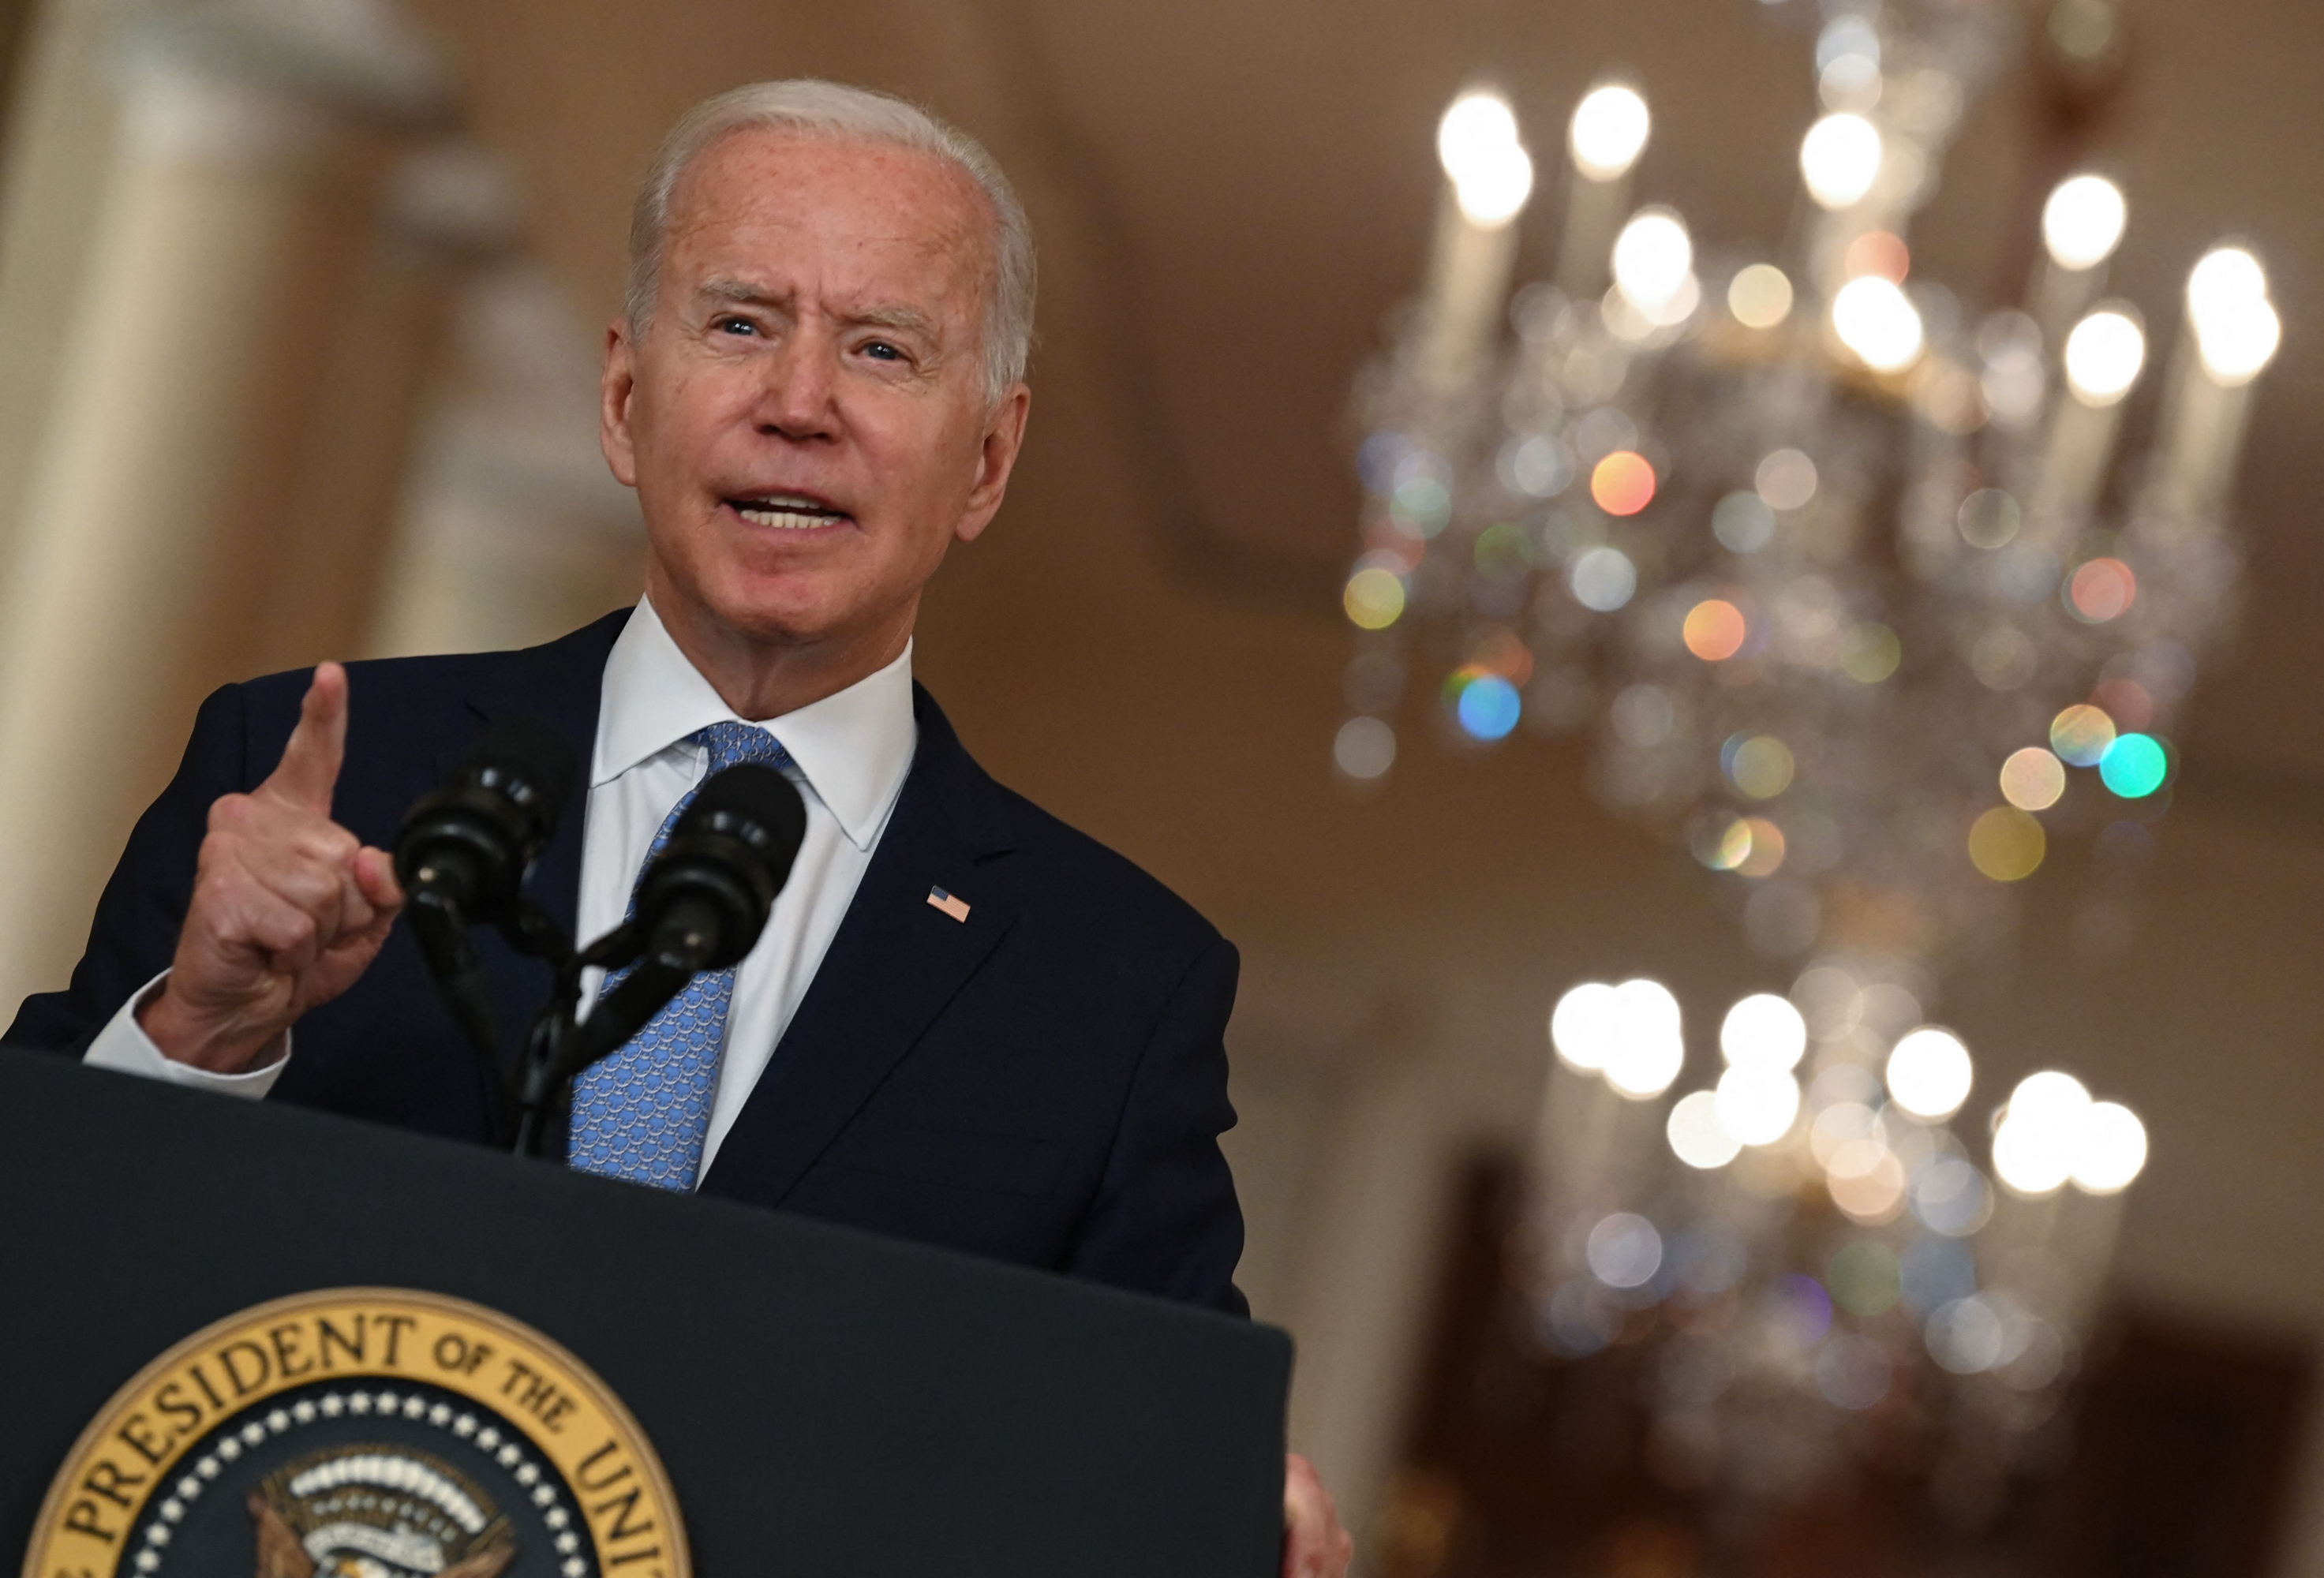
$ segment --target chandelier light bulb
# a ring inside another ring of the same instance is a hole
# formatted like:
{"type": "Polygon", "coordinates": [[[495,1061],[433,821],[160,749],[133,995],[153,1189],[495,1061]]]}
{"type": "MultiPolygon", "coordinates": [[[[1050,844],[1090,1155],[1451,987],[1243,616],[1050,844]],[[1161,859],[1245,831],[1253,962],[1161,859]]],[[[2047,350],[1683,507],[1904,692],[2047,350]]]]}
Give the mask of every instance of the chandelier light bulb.
{"type": "Polygon", "coordinates": [[[1603,1069],[1618,1038],[1621,1021],[1621,1001],[1613,986],[1601,983],[1585,983],[1571,989],[1560,998],[1552,1013],[1549,1028],[1553,1046],[1559,1058],[1577,1072],[1594,1073],[1603,1069]]]}
{"type": "Polygon", "coordinates": [[[1584,178],[1599,182],[1610,181],[1628,173],[1642,152],[1650,133],[1651,119],[1646,101],[1635,89],[1621,84],[1606,84],[1594,88],[1579,102],[1570,123],[1568,143],[1574,166],[1584,178]]]}
{"type": "Polygon", "coordinates": [[[2143,368],[2146,338],[2137,320],[2124,308],[2107,307],[2091,312],[2078,323],[2068,337],[2063,355],[2067,380],[2075,395],[2086,404],[2098,408],[2119,402],[2135,383],[2143,368]]]}
{"type": "Polygon", "coordinates": [[[2112,1102],[2093,1103],[2081,1121],[2071,1171],[2072,1182],[2084,1193],[2109,1195],[2125,1188],[2141,1173],[2149,1152],[2144,1125],[2128,1108],[2112,1102]]]}
{"type": "Polygon", "coordinates": [[[1875,372],[1892,374],[1906,370],[1920,357],[1925,340],[1921,315],[1900,287],[1884,277],[1868,274],[1847,282],[1834,297],[1831,314],[1833,330],[1843,344],[1875,372]]]}
{"type": "Polygon", "coordinates": [[[2126,204],[2121,189],[2111,180],[2091,173],[2069,178],[2053,190],[2043,209],[2043,234],[2050,255],[2058,267],[2070,271],[2086,271],[2106,261],[2119,245],[2126,225],[2126,204]]]}
{"type": "Polygon", "coordinates": [[[1853,207],[1869,193],[1879,173],[1885,151],[1880,131],[1861,115],[1845,112],[1823,116],[1808,131],[1801,148],[1801,167],[1810,195],[1821,208],[1836,211],[1853,207]]]}
{"type": "Polygon", "coordinates": [[[1973,1063],[1964,1044],[1951,1032],[1934,1027],[1921,1027],[1903,1036],[1890,1052],[1884,1080],[1892,1101],[1907,1112],[1932,1121],[1948,1118],[1964,1103],[1973,1084],[1973,1063]]]}
{"type": "Polygon", "coordinates": [[[1520,212],[1530,196],[1534,176],[1532,162],[1519,141],[1517,121],[1508,102],[1497,93],[1480,89],[1464,92],[1449,107],[1438,125],[1437,149],[1442,167],[1453,184],[1461,212],[1473,224],[1488,229],[1504,226],[1520,212]]]}
{"type": "Polygon", "coordinates": [[[1623,228],[1614,246],[1611,262],[1613,276],[1623,296],[1652,321],[1682,293],[1692,273],[1693,251],[1690,235],[1680,216],[1665,207],[1642,208],[1623,228]]]}
{"type": "Polygon", "coordinates": [[[2039,1197],[2054,1193],[2070,1179],[2080,1153],[2086,1121],[2093,1104],[2086,1086],[2068,1074],[2048,1071],[2030,1075],[2015,1086],[1993,1142],[1994,1168],[2005,1185],[2022,1195],[2039,1197]]]}
{"type": "Polygon", "coordinates": [[[1806,1049],[1807,1029],[1803,1018],[1787,999],[1772,993],[1758,993],[1741,999],[1730,1009],[1722,1024],[1720,1040],[1722,1053],[1729,1066],[1785,1073],[1797,1066],[1806,1049]]]}
{"type": "Polygon", "coordinates": [[[1662,1094],[1678,1076],[1684,1056],[1680,1004],[1667,989],[1649,979],[1630,980],[1613,989],[1618,998],[1618,1028],[1602,1071],[1609,1085],[1628,1100],[1646,1100],[1662,1094]]]}
{"type": "Polygon", "coordinates": [[[2230,388],[2248,382],[2270,363],[2281,341],[2281,320],[2268,300],[2264,272],[2253,254],[2240,248],[2223,246],[2206,255],[2190,273],[2188,289],[2189,317],[2204,368],[2215,382],[2230,388]]]}
{"type": "Polygon", "coordinates": [[[1796,1079],[1788,1072],[1739,1066],[1729,1067],[1715,1088],[1715,1111],[1720,1128],[1740,1144],[1757,1147],[1773,1144],[1789,1133],[1800,1108],[1801,1094],[1796,1079]]]}

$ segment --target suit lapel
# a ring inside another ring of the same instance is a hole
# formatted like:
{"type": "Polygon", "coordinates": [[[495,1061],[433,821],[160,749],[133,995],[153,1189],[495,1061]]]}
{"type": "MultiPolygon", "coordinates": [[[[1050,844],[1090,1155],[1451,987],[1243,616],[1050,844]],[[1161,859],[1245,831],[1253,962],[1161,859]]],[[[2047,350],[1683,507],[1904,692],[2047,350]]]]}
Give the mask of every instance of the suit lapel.
{"type": "Polygon", "coordinates": [[[835,938],[792,1021],[701,1185],[702,1192],[770,1204],[778,1204],[874,1093],[998,946],[1019,912],[1008,854],[1012,841],[1004,796],[967,755],[927,691],[914,687],[918,746],[899,799],[835,938]],[[933,886],[969,900],[968,918],[957,921],[927,902],[933,886]]]}
{"type": "MultiPolygon", "coordinates": [[[[576,922],[586,801],[606,661],[631,611],[623,609],[556,641],[513,653],[469,696],[469,706],[485,724],[529,716],[547,722],[567,742],[576,764],[574,790],[527,883],[527,891],[570,934],[576,922]]],[[[488,932],[477,938],[503,1035],[504,1061],[512,1064],[521,1037],[552,986],[549,967],[517,955],[488,932]]],[[[436,781],[440,781],[469,748],[466,741],[438,760],[436,781]]],[[[486,1098],[498,1104],[497,1092],[486,1098]]]]}

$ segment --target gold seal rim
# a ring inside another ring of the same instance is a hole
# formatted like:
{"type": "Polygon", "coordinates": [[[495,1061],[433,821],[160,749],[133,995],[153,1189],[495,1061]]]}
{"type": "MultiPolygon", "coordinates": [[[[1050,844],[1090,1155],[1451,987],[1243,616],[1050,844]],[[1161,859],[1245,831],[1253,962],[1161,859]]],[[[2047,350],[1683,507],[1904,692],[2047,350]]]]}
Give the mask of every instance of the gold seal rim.
{"type": "MultiPolygon", "coordinates": [[[[52,1528],[71,1490],[71,1473],[116,1428],[145,1389],[220,1339],[279,1316],[349,1302],[366,1301],[415,1306],[434,1314],[486,1326],[554,1361],[580,1383],[614,1426],[651,1495],[668,1510],[670,1578],[688,1578],[693,1570],[688,1536],[675,1491],[658,1453],[623,1399],[592,1368],[562,1343],[514,1317],[486,1306],[434,1291],[379,1285],[352,1285],[281,1296],[221,1316],[184,1337],[146,1363],[111,1394],[66,1452],[41,1503],[21,1571],[22,1578],[46,1578],[45,1556],[53,1540],[52,1528]]],[[[140,1513],[162,1489],[163,1476],[157,1472],[154,1486],[137,1502],[140,1513]]],[[[524,1427],[505,1414],[503,1421],[524,1427]]]]}

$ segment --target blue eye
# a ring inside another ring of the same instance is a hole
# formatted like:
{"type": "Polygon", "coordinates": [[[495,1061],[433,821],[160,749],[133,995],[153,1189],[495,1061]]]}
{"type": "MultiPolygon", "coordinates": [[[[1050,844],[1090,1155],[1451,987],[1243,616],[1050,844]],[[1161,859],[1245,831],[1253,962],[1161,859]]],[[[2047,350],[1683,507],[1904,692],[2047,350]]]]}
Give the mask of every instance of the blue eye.
{"type": "Polygon", "coordinates": [[[901,354],[896,347],[885,342],[872,342],[865,346],[865,354],[880,359],[891,360],[901,360],[901,354]]]}
{"type": "Polygon", "coordinates": [[[756,334],[756,328],[750,320],[734,316],[726,316],[716,319],[714,326],[718,331],[746,335],[756,334]]]}

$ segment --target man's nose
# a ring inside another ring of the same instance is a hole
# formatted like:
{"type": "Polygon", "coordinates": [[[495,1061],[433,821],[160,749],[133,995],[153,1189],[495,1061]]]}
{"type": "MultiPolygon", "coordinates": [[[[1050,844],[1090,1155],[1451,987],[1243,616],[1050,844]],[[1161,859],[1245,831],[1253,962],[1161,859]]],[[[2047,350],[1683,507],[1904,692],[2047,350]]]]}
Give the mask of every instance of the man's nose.
{"type": "Polygon", "coordinates": [[[776,355],[766,359],[767,375],[761,391],[755,416],[761,433],[804,442],[834,438],[838,430],[836,346],[825,337],[809,332],[794,335],[776,355]]]}

